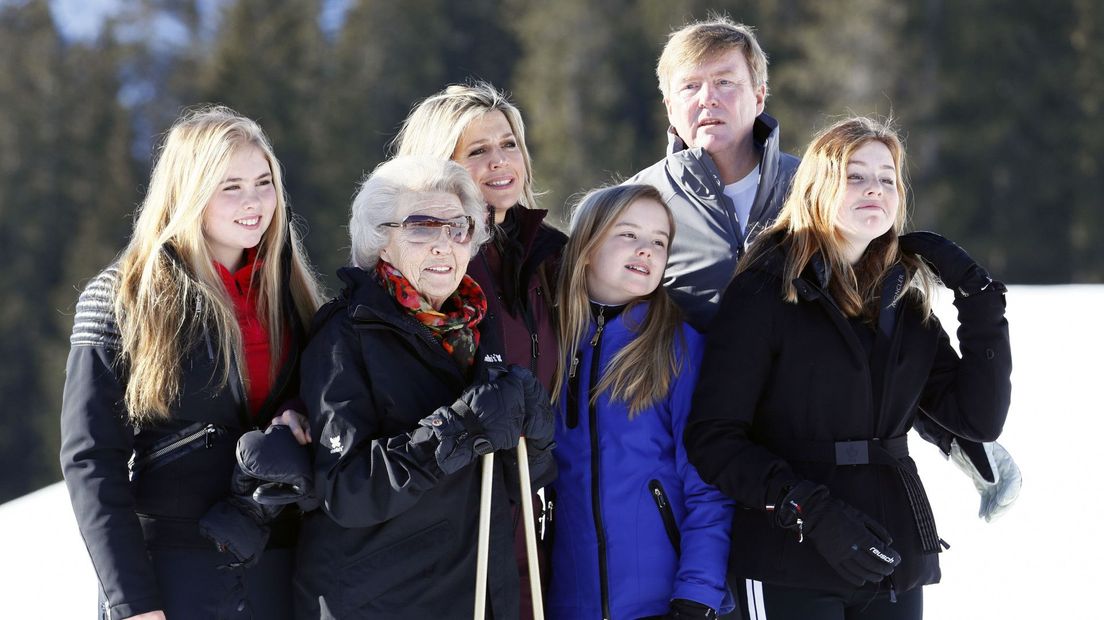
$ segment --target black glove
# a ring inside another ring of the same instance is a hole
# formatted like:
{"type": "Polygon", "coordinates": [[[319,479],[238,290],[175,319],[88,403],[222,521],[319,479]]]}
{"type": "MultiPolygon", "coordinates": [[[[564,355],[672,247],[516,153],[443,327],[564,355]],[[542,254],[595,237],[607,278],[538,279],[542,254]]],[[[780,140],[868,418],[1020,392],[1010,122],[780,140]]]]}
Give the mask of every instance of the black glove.
{"type": "Polygon", "coordinates": [[[899,246],[902,251],[919,256],[932,268],[947,287],[966,297],[983,291],[993,282],[986,270],[976,263],[965,250],[953,242],[933,232],[920,231],[901,235],[898,239],[899,246]]]}
{"type": "Polygon", "coordinates": [[[685,620],[714,619],[718,617],[715,610],[701,603],[685,599],[676,598],[671,600],[668,613],[664,616],[664,620],[685,620]]]}
{"type": "Polygon", "coordinates": [[[807,481],[803,481],[790,488],[775,508],[776,520],[780,526],[798,531],[802,540],[806,535],[823,558],[848,582],[860,587],[867,582],[878,582],[892,573],[901,560],[900,556],[890,545],[892,539],[882,526],[860,511],[837,499],[830,497],[827,487],[807,481]]]}
{"type": "Polygon", "coordinates": [[[261,505],[280,506],[305,500],[311,494],[313,478],[309,448],[298,443],[287,426],[275,424],[263,432],[256,430],[244,434],[237,442],[237,461],[242,473],[255,479],[256,484],[251,497],[261,505]]]}
{"type": "Polygon", "coordinates": [[[198,522],[199,530],[204,537],[214,542],[220,552],[229,552],[236,559],[227,563],[227,567],[250,567],[256,563],[265,547],[270,531],[267,526],[284,507],[260,504],[252,498],[261,481],[244,472],[239,465],[235,467],[231,480],[231,495],[213,505],[198,522]]]}
{"type": "Polygon", "coordinates": [[[434,413],[419,421],[420,425],[432,429],[439,441],[435,454],[439,467],[447,474],[454,473],[471,463],[477,456],[499,450],[514,448],[518,442],[524,417],[525,395],[524,389],[517,377],[505,372],[496,372],[488,382],[472,386],[465,390],[457,401],[450,406],[438,408],[434,413]]]}
{"type": "Polygon", "coordinates": [[[512,364],[509,368],[509,374],[517,379],[523,387],[524,393],[524,416],[522,433],[526,438],[529,446],[536,450],[544,451],[552,447],[555,431],[553,414],[548,393],[540,382],[528,369],[512,364]]]}

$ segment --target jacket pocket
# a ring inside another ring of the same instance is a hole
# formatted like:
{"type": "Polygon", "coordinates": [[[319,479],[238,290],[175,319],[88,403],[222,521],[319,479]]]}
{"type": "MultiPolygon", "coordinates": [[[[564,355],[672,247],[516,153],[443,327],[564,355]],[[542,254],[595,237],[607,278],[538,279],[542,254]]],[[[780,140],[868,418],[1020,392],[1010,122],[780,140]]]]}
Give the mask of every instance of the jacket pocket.
{"type": "Polygon", "coordinates": [[[210,448],[215,441],[228,433],[228,429],[215,424],[196,422],[185,427],[160,439],[140,454],[135,450],[128,463],[129,477],[133,483],[141,473],[155,470],[176,460],[196,450],[210,448]]]}
{"type": "Polygon", "coordinates": [[[434,594],[439,595],[443,586],[435,581],[440,560],[451,549],[453,542],[452,529],[448,521],[441,521],[381,547],[371,544],[347,562],[341,569],[339,575],[339,607],[342,611],[339,617],[360,617],[408,607],[434,594]]]}
{"type": "Polygon", "coordinates": [[[655,479],[651,479],[648,484],[651,495],[656,505],[668,537],[677,555],[681,555],[680,535],[669,499],[660,482],[655,479]]]}

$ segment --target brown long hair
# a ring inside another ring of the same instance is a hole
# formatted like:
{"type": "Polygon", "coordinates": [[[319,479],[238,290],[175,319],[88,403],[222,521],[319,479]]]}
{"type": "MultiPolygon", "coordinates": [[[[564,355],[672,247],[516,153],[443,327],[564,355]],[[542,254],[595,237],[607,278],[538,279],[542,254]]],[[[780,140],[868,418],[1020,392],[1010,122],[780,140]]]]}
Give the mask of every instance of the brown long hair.
{"type": "Polygon", "coordinates": [[[811,141],[795,174],[792,187],[776,221],[759,236],[737,267],[737,273],[744,271],[765,255],[779,238],[785,237],[788,243],[783,278],[783,297],[787,302],[797,303],[797,293],[793,281],[800,276],[814,256],[821,255],[829,274],[828,291],[846,316],[871,318],[876,316],[882,281],[891,267],[899,261],[906,267],[906,285],[901,288],[901,296],[913,291],[918,295],[926,317],[930,314],[930,302],[934,276],[920,260],[899,252],[897,237],[902,233],[908,215],[905,177],[905,152],[899,137],[889,125],[866,117],[853,117],[838,122],[822,131],[811,141]],[[847,165],[853,153],[870,141],[879,141],[887,147],[894,161],[899,205],[894,224],[889,231],[871,242],[858,262],[852,266],[844,255],[845,241],[834,222],[844,193],[847,165]]]}
{"type": "MultiPolygon", "coordinates": [[[[667,215],[673,240],[675,232],[674,218],[657,189],[649,185],[624,185],[593,190],[582,198],[573,212],[570,237],[564,251],[558,286],[556,313],[559,327],[560,354],[554,379],[553,402],[558,400],[591,321],[590,296],[587,284],[586,271],[590,258],[620,217],[636,199],[651,199],[663,205],[667,215]]],[[[614,355],[607,370],[593,390],[594,397],[608,390],[612,399],[628,403],[630,418],[666,397],[673,377],[681,371],[682,362],[676,352],[681,346],[681,312],[661,284],[650,295],[630,302],[625,314],[636,304],[649,302],[648,311],[639,325],[628,325],[640,335],[614,355]]]]}
{"type": "MultiPolygon", "coordinates": [[[[288,214],[280,166],[260,125],[223,106],[203,106],[186,112],[174,123],[161,147],[143,204],[139,207],[131,240],[119,258],[119,287],[114,308],[120,328],[122,344],[121,363],[126,364],[128,377],[124,399],[129,418],[138,424],[167,418],[181,388],[182,355],[208,325],[215,329],[213,348],[221,359],[222,385],[227,383],[234,359],[243,360],[241,335],[233,305],[212,263],[213,259],[202,228],[204,210],[225,175],[230,159],[242,148],[257,148],[268,161],[277,197],[276,209],[257,249],[257,258],[264,265],[253,274],[258,292],[258,314],[268,330],[271,354],[270,376],[282,355],[284,326],[295,320],[305,327],[319,304],[319,286],[288,214]],[[286,316],[282,303],[285,286],[292,296],[295,316],[286,316]],[[289,253],[290,274],[285,272],[282,257],[289,253]]],[[[248,387],[248,375],[238,364],[239,379],[248,387]]]]}

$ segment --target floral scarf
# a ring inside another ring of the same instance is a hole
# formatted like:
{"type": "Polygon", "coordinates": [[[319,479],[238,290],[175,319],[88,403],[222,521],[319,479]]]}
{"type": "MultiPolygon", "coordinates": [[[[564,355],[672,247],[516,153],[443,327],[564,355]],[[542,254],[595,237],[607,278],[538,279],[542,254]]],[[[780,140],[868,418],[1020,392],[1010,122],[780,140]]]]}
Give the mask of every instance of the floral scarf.
{"type": "Polygon", "coordinates": [[[486,297],[478,284],[469,275],[464,275],[457,289],[444,303],[441,311],[434,309],[418,292],[405,276],[387,261],[381,259],[377,262],[376,273],[380,281],[402,308],[431,331],[447,353],[451,355],[461,369],[467,371],[474,364],[474,354],[479,342],[479,332],[476,326],[483,318],[487,309],[486,297]]]}

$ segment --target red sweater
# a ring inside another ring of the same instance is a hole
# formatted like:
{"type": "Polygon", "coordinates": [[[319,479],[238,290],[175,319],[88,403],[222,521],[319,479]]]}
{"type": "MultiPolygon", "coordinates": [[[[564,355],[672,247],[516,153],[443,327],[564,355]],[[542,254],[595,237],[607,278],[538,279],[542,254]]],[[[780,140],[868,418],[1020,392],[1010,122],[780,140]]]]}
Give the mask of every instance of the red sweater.
{"type": "Polygon", "coordinates": [[[230,273],[222,264],[215,262],[215,266],[233,303],[241,334],[245,361],[244,376],[248,378],[247,400],[250,414],[255,418],[264,403],[272,387],[272,378],[269,372],[271,357],[271,350],[268,333],[258,315],[257,297],[251,287],[251,280],[254,270],[259,269],[264,262],[256,258],[256,248],[247,250],[246,263],[234,273],[230,273]]]}

